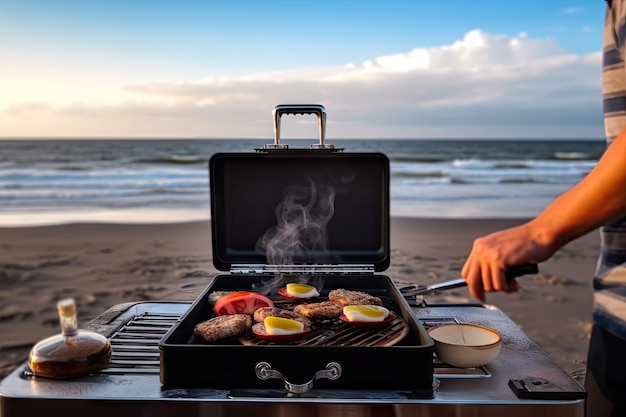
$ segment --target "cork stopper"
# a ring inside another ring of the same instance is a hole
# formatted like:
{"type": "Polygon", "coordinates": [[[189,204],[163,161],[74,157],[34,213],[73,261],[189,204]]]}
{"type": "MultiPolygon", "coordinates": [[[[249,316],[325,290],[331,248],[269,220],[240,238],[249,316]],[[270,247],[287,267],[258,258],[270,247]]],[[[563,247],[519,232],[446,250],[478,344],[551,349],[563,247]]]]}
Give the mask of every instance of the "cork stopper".
{"type": "Polygon", "coordinates": [[[76,306],[74,298],[61,299],[57,304],[58,313],[61,318],[67,317],[71,317],[76,316],[76,306]]]}
{"type": "Polygon", "coordinates": [[[77,314],[75,300],[72,298],[66,298],[68,299],[63,299],[58,302],[57,306],[62,333],[67,336],[75,335],[78,329],[77,314]]]}

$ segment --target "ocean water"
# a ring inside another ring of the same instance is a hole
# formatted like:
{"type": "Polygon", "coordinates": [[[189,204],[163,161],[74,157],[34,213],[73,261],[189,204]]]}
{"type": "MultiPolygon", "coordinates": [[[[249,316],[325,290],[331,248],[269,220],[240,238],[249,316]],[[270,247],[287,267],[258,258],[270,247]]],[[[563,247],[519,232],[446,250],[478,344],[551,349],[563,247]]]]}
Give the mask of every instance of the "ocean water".
{"type": "MultiPolygon", "coordinates": [[[[209,199],[208,159],[216,152],[251,152],[272,140],[196,140],[182,139],[160,140],[6,140],[0,141],[0,226],[17,226],[85,222],[170,222],[210,218],[209,199]]],[[[605,148],[604,141],[522,140],[327,140],[334,145],[345,148],[344,152],[384,152],[391,161],[390,204],[391,214],[414,217],[441,218],[510,218],[531,217],[540,212],[550,201],[580,180],[594,167],[605,148]]],[[[285,141],[292,147],[309,147],[308,141],[285,141]]]]}

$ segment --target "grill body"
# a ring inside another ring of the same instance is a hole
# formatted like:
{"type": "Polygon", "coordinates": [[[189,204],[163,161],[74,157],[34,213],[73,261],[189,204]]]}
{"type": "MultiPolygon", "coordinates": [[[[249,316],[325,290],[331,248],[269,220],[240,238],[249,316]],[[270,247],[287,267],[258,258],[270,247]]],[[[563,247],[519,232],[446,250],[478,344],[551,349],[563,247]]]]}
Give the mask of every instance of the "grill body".
{"type": "MultiPolygon", "coordinates": [[[[251,345],[231,340],[220,343],[206,343],[193,337],[193,326],[214,316],[207,296],[214,291],[250,291],[265,286],[268,281],[277,284],[277,278],[263,275],[218,275],[193,304],[187,312],[160,341],[161,382],[168,387],[282,388],[282,382],[276,379],[262,380],[256,376],[255,369],[259,363],[266,362],[282,373],[286,381],[295,384],[304,384],[310,381],[317,372],[324,369],[332,362],[340,364],[343,374],[336,380],[321,379],[315,382],[315,387],[323,388],[378,389],[402,389],[413,391],[415,396],[432,397],[434,343],[423,326],[413,315],[409,306],[389,277],[382,275],[346,275],[340,274],[320,277],[324,284],[321,295],[326,295],[331,289],[342,288],[366,292],[381,298],[384,305],[398,316],[398,322],[381,329],[354,329],[348,324],[338,321],[310,338],[285,344],[263,343],[251,345]],[[390,345],[385,343],[385,339],[394,339],[394,331],[401,330],[408,325],[408,331],[404,337],[390,345]]],[[[277,298],[275,290],[268,293],[271,298],[277,298]]]]}

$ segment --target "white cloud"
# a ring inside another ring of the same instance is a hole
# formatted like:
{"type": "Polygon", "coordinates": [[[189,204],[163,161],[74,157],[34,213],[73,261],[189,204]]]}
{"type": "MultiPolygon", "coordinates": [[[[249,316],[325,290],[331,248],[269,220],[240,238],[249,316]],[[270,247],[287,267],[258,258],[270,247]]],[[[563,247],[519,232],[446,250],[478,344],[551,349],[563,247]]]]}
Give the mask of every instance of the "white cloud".
{"type": "MultiPolygon", "coordinates": [[[[115,92],[118,99],[110,91],[106,102],[90,102],[89,96],[79,97],[74,93],[70,102],[57,102],[38,99],[36,106],[16,99],[0,102],[0,130],[6,135],[152,136],[173,137],[272,137],[271,109],[282,103],[320,103],[326,106],[328,113],[328,138],[367,137],[598,137],[602,135],[600,88],[600,53],[577,55],[565,50],[550,39],[533,39],[523,32],[514,37],[488,34],[474,29],[452,44],[434,48],[418,48],[407,52],[375,57],[359,64],[351,63],[337,67],[310,67],[270,73],[253,73],[240,77],[212,77],[195,81],[151,81],[128,83],[115,92]]],[[[299,130],[299,123],[285,123],[282,129],[290,129],[286,136],[307,136],[315,130],[303,123],[305,130],[299,130]]]]}

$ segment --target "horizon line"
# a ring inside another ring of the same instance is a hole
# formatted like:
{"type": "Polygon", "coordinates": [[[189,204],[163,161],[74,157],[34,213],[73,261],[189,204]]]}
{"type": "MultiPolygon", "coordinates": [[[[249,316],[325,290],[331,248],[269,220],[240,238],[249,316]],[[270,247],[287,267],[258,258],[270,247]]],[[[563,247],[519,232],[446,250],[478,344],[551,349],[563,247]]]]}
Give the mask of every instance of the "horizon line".
{"type": "MultiPolygon", "coordinates": [[[[0,136],[0,141],[5,140],[244,140],[267,141],[273,141],[273,138],[230,137],[180,137],[172,136],[168,137],[130,136],[61,136],[0,136]]],[[[472,140],[495,141],[493,140],[506,141],[526,141],[531,140],[552,141],[607,141],[604,137],[597,138],[571,137],[447,137],[443,138],[423,137],[408,137],[384,138],[380,137],[358,138],[354,137],[346,138],[330,138],[326,137],[325,142],[336,140],[344,141],[359,140],[395,140],[399,141],[404,140],[459,141],[472,140]]],[[[281,141],[301,141],[316,140],[319,138],[281,138],[281,141]]]]}

